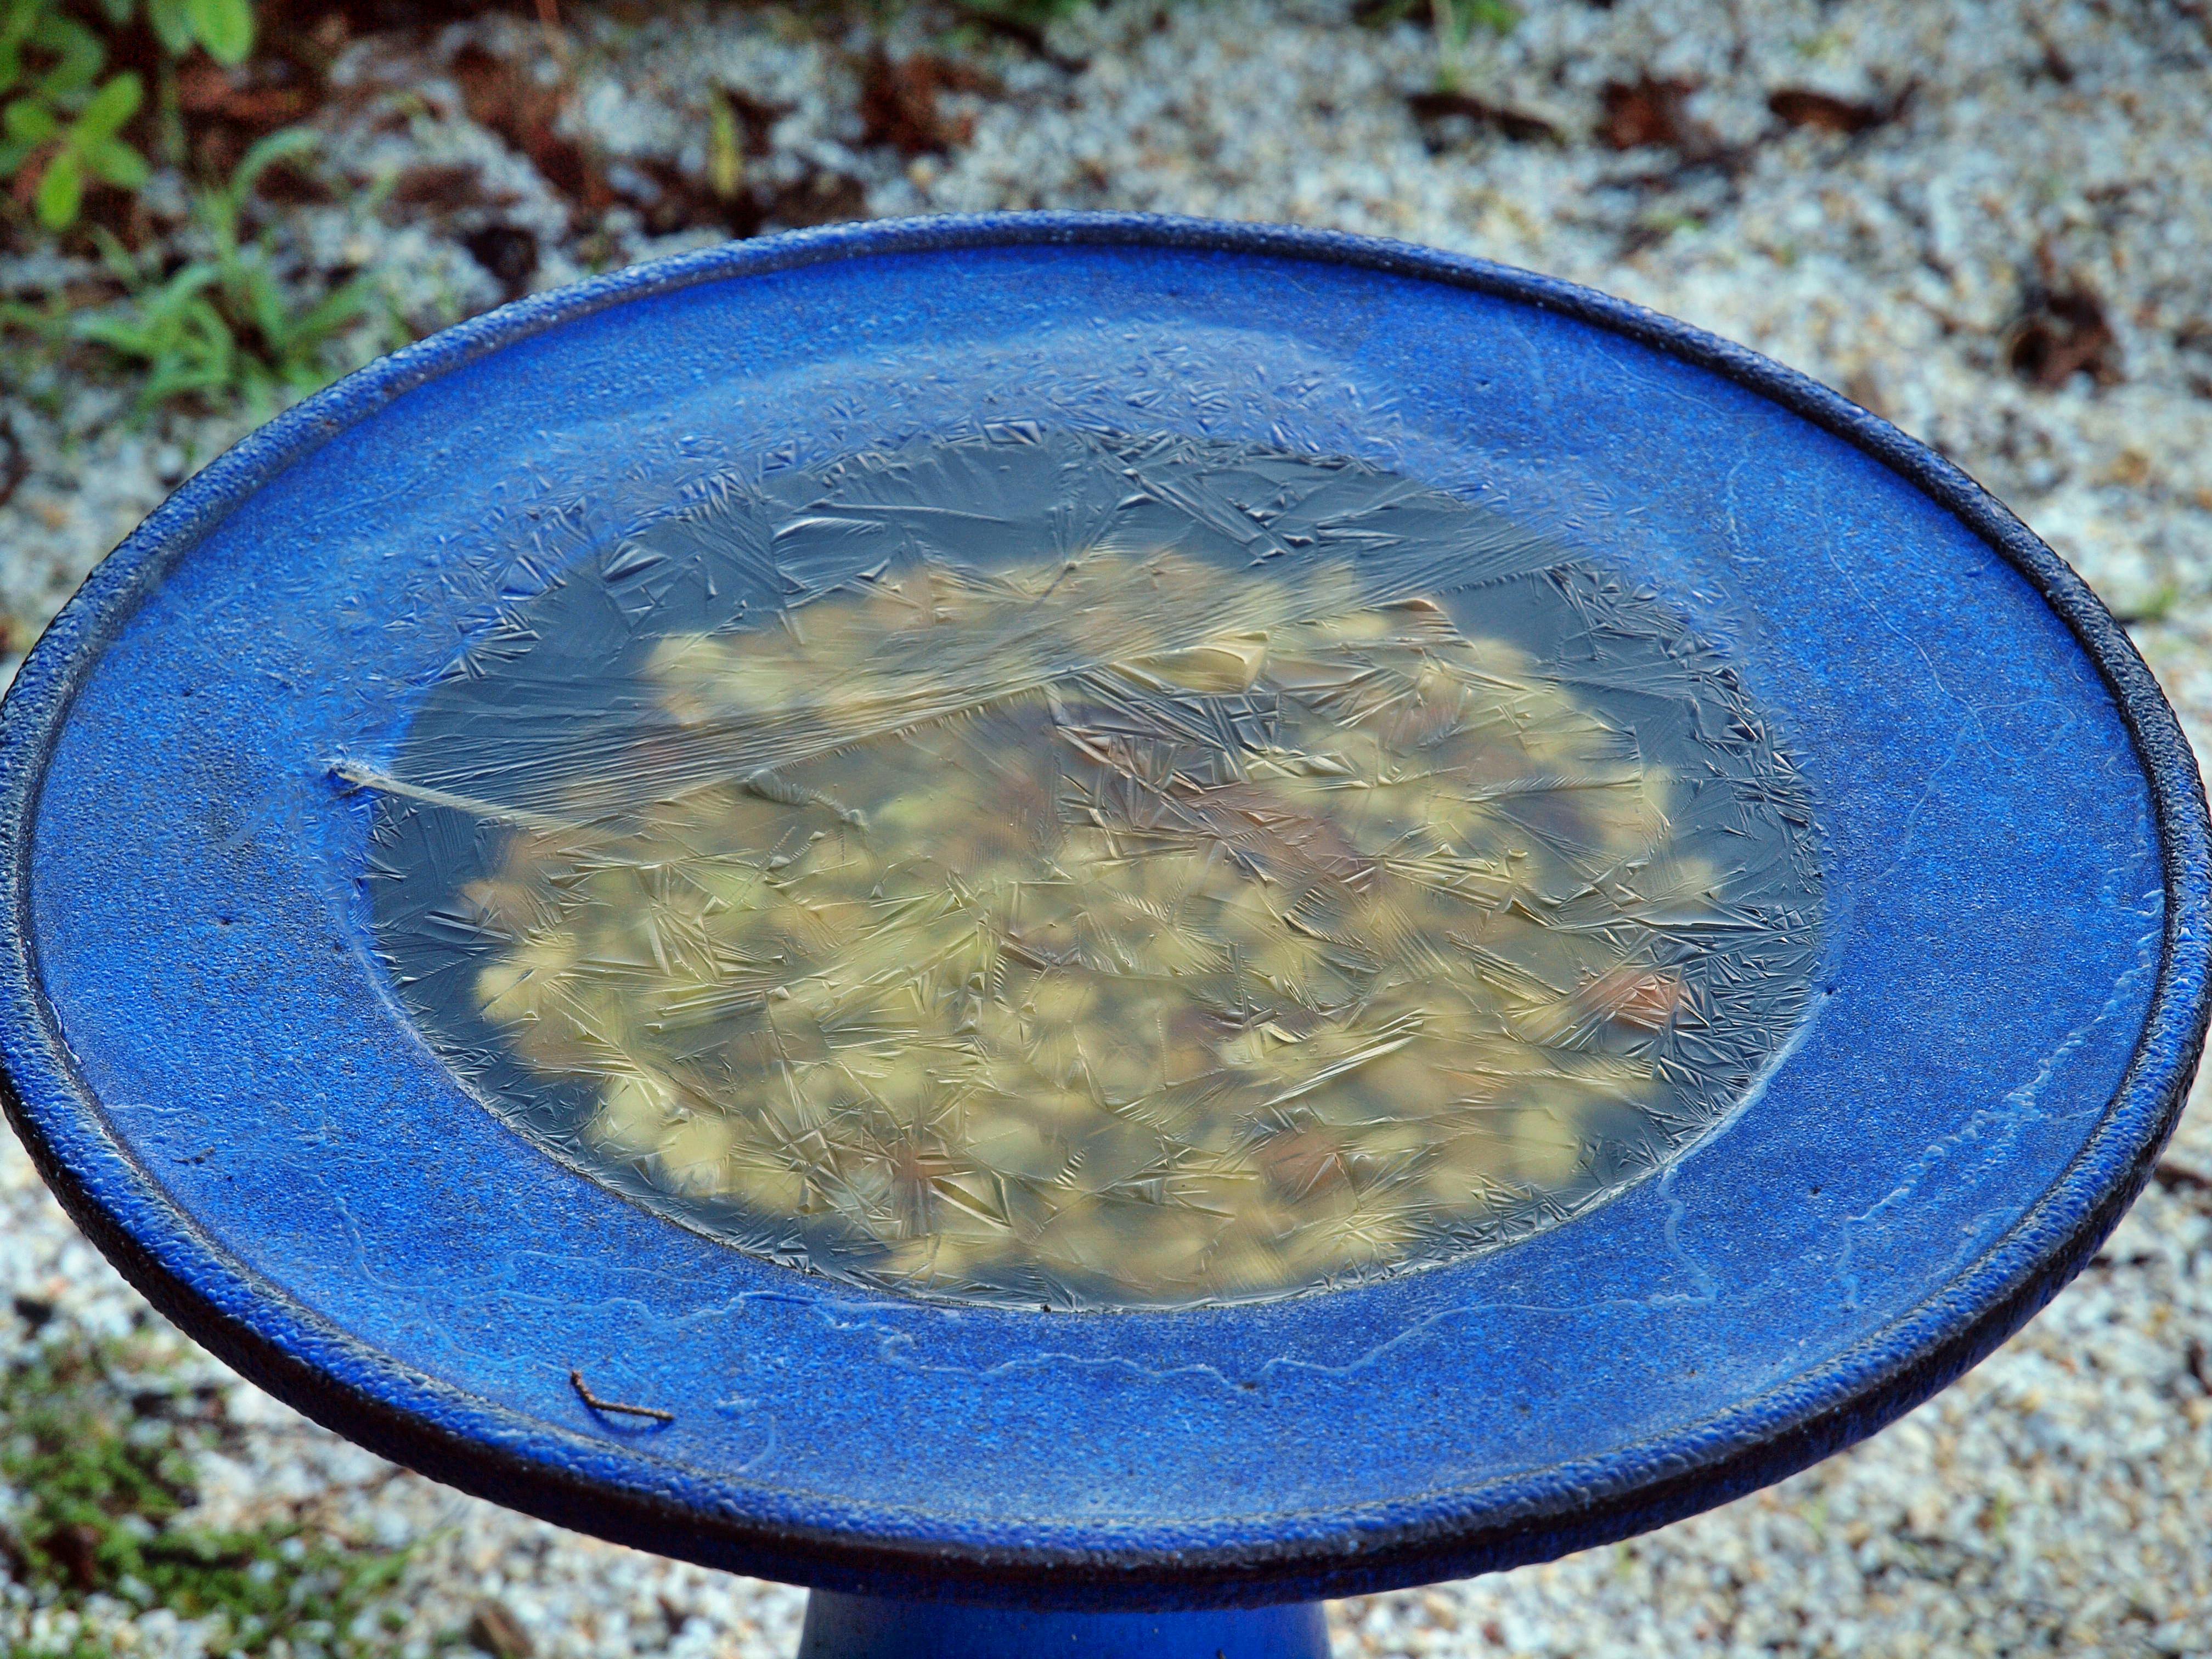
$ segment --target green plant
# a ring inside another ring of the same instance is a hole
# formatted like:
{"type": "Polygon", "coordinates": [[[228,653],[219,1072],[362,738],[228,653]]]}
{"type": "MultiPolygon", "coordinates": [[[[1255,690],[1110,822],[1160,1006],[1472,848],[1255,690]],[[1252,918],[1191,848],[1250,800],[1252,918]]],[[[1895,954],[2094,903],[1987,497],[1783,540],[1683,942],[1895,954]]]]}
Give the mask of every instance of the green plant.
{"type": "Polygon", "coordinates": [[[1510,0],[1359,0],[1353,9],[1356,19],[1369,28],[1381,28],[1426,16],[1437,53],[1437,83],[1438,91],[1457,92],[1465,76],[1464,57],[1479,31],[1502,39],[1512,33],[1522,19],[1522,9],[1510,0]]]}
{"type": "Polygon", "coordinates": [[[0,28],[0,173],[10,179],[14,200],[33,206],[41,224],[58,232],[76,222],[88,178],[133,191],[144,183],[149,169],[145,155],[120,136],[143,101],[143,85],[135,70],[109,74],[110,37],[143,21],[161,52],[174,58],[200,47],[218,63],[234,65],[250,53],[256,33],[252,0],[99,0],[94,17],[106,33],[65,8],[64,0],[8,0],[0,28]]]}
{"type": "Polygon", "coordinates": [[[1508,0],[1429,0],[1438,59],[1437,82],[1440,90],[1457,91],[1464,77],[1464,60],[1469,45],[1479,29],[1500,39],[1510,34],[1521,21],[1522,12],[1508,0]]]}
{"type": "Polygon", "coordinates": [[[2175,610],[2185,596],[2179,586],[2170,580],[2160,582],[2135,604],[2115,605],[2116,617],[2123,625],[2130,628],[2165,623],[2172,619],[2175,610]]]}
{"type": "Polygon", "coordinates": [[[191,393],[214,399],[239,395],[265,404],[276,391],[303,392],[326,384],[343,365],[332,362],[331,345],[372,308],[375,293],[367,276],[356,276],[304,308],[296,308],[278,276],[268,234],[248,240],[242,229],[253,187],[269,167],[314,148],[318,136],[301,128],[264,137],[250,149],[224,185],[196,193],[192,213],[206,252],[166,275],[157,276],[105,231],[97,234],[111,270],[129,293],[122,307],[72,316],[64,325],[68,337],[100,347],[143,371],[141,410],[191,393]]]}
{"type": "MultiPolygon", "coordinates": [[[[1030,52],[1064,67],[1080,67],[1077,61],[1058,57],[1048,43],[1048,32],[1052,25],[1089,10],[1093,0],[952,0],[951,9],[957,24],[946,39],[956,50],[975,45],[987,37],[995,36],[1016,41],[1030,52]]],[[[883,15],[890,15],[894,9],[886,9],[883,15]]]]}
{"type": "Polygon", "coordinates": [[[726,201],[735,198],[744,184],[745,158],[738,120],[728,99],[718,93],[709,99],[708,176],[710,185],[718,197],[726,201]]]}
{"type": "Polygon", "coordinates": [[[1083,10],[1090,0],[963,0],[957,9],[982,21],[1039,29],[1083,10]]]}
{"type": "Polygon", "coordinates": [[[1688,211],[1661,208],[1651,210],[1640,216],[1637,225],[1638,234],[1650,244],[1662,242],[1677,233],[1692,232],[1703,229],[1707,222],[1704,217],[1688,211]]]}
{"type": "Polygon", "coordinates": [[[49,1644],[11,1643],[0,1652],[7,1659],[113,1659],[112,1648],[93,1632],[81,1630],[71,1636],[66,1647],[49,1644]]]}
{"type": "MultiPolygon", "coordinates": [[[[137,1608],[167,1607],[184,1619],[214,1620],[221,1628],[211,1650],[260,1656],[281,1643],[295,1652],[309,1644],[337,1659],[363,1659],[389,1646],[375,1620],[407,1564],[407,1553],[361,1548],[294,1522],[228,1531],[191,1523],[193,1454],[215,1430],[209,1401],[154,1366],[142,1346],[51,1340],[0,1375],[0,1484],[12,1490],[12,1504],[0,1517],[0,1559],[49,1607],[76,1608],[99,1594],[137,1608]]],[[[33,1644],[19,1634],[7,1639],[0,1653],[65,1659],[106,1650],[82,1628],[64,1648],[33,1644]]]]}
{"type": "MultiPolygon", "coordinates": [[[[234,64],[243,61],[252,50],[256,29],[252,0],[146,0],[147,19],[163,46],[173,55],[182,56],[197,43],[220,64],[234,64]]],[[[101,0],[109,17],[118,23],[128,23],[135,9],[135,0],[101,0]]]]}

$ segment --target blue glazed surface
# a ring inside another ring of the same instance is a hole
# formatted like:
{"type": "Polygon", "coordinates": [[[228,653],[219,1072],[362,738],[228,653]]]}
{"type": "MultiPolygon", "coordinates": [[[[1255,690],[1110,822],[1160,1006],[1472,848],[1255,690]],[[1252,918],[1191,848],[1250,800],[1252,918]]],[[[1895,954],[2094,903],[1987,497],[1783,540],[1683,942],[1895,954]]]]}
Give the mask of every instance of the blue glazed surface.
{"type": "Polygon", "coordinates": [[[662,1553],[842,1589],[1073,1607],[1166,1607],[1341,1593],[1541,1559],[1726,1499],[1871,1431],[1986,1352],[2075,1270],[2142,1183],[2203,1041],[2206,877],[2202,789],[2169,712],[2118,630],[2068,569],[1969,482],[1887,427],[1784,371],[1665,320],[1547,280],[1386,245],[1236,227],[1036,216],[839,229],[694,255],[507,309],[380,364],[272,425],[187,487],[100,571],[28,661],[0,720],[7,880],[4,1063],[26,1140],[93,1237],[194,1334],[326,1422],[453,1483],[662,1553]],[[360,877],[368,807],[331,782],[331,760],[388,753],[419,690],[494,595],[591,553],[690,479],[1002,420],[1209,434],[1358,459],[1524,514],[1674,608],[1733,656],[1820,801],[1829,938],[1816,1011],[1735,1123],[1678,1166],[1576,1222],[1500,1254],[1351,1291],[1240,1310],[1070,1318],[873,1299],[737,1254],[644,1214],[538,1155],[462,1092],[400,1014],[369,951],[360,877]],[[569,1376],[675,1414],[666,1425],[591,1411],[569,1376]]]}

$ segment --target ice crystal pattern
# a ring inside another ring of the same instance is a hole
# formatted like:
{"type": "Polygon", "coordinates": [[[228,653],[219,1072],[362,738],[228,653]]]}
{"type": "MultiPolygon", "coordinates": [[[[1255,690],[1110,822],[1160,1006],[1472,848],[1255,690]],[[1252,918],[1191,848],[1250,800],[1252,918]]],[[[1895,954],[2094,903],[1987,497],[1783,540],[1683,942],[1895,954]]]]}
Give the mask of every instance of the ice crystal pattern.
{"type": "MultiPolygon", "coordinates": [[[[1471,609],[1318,543],[1304,556],[1233,564],[1187,546],[1103,535],[1060,555],[1000,566],[925,546],[729,626],[659,632],[630,660],[633,723],[601,730],[551,796],[505,807],[451,788],[394,792],[394,809],[474,812],[495,842],[439,912],[471,938],[466,994],[520,1068],[573,1102],[564,1152],[666,1212],[783,1259],[888,1287],[1030,1306],[1152,1306],[1260,1298],[1464,1255],[1564,1218],[1658,1165],[1720,1119],[1802,1007],[1817,902],[1800,790],[1761,732],[1722,709],[1663,757],[1647,751],[1631,706],[1514,641],[1462,625],[1471,609]]],[[[1521,600],[1612,622],[1633,602],[1583,573],[1539,572],[1521,600]]],[[[1705,664],[1705,690],[1724,703],[1734,684],[1705,664]]]]}

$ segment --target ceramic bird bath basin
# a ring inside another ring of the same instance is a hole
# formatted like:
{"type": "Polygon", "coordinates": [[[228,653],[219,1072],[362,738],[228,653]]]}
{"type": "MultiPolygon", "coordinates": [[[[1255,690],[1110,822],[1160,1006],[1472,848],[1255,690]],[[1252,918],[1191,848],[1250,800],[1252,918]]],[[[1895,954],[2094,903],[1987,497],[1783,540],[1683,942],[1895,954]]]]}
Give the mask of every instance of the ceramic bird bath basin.
{"type": "Polygon", "coordinates": [[[264,1386],[375,1450],[495,1501],[653,1552],[814,1587],[807,1656],[1321,1655],[1318,1599],[1511,1566],[1632,1534],[1771,1481],[1881,1426],[2001,1342],[2081,1264],[2138,1189],[2183,1098],[2204,1028],[2207,865],[2202,789],[2172,715],[2118,627],[2069,568],[1963,476],[1889,427],[1792,373],[1667,319],[1556,282],[1407,247],[1249,226],[1046,215],[841,228],[685,256],[511,307],[389,358],[283,416],[194,479],[102,566],[28,659],[0,717],[4,1068],[18,1127],[79,1224],[179,1324],[264,1386]]]}

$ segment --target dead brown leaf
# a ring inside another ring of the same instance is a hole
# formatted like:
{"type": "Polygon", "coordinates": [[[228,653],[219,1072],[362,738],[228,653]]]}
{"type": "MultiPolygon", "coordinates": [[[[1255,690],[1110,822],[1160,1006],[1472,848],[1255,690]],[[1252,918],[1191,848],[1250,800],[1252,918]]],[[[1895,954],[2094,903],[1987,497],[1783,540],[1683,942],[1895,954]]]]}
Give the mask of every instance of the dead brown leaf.
{"type": "Polygon", "coordinates": [[[30,472],[29,457],[10,421],[0,420],[0,507],[5,507],[30,472]]]}
{"type": "Polygon", "coordinates": [[[318,100],[314,88],[285,72],[289,66],[248,64],[228,70],[204,57],[194,57],[179,67],[177,76],[178,106],[186,116],[204,116],[260,130],[272,130],[298,121],[311,111],[318,100]]]}
{"type": "Polygon", "coordinates": [[[1698,84],[1688,79],[1657,79],[1646,73],[1633,82],[1607,82],[1601,90],[1604,115],[1597,133],[1602,142],[1617,151],[1657,145],[1686,150],[1710,147],[1710,133],[1686,115],[1686,100],[1698,84]]]}
{"type": "Polygon", "coordinates": [[[103,1588],[103,1576],[96,1553],[100,1536],[91,1526],[81,1522],[61,1526],[40,1540],[46,1552],[63,1567],[77,1589],[88,1592],[103,1588]]]}
{"type": "Polygon", "coordinates": [[[1909,87],[1896,97],[1880,103],[1853,100],[1809,88],[1784,87],[1770,94],[1766,102],[1770,112],[1790,126],[1844,136],[1855,136],[1890,123],[1900,117],[1913,89],[1909,87]]]}
{"type": "Polygon", "coordinates": [[[766,204],[761,220],[794,228],[842,222],[859,216],[865,211],[866,192],[860,182],[845,174],[818,171],[775,192],[766,204]]]}
{"type": "Polygon", "coordinates": [[[2033,294],[2027,309],[2007,333],[2002,353],[2008,367],[2021,378],[2045,390],[2063,389],[2078,374],[2087,374],[2100,386],[2117,384],[2124,378],[2118,337],[2111,325],[2101,299],[2084,283],[2075,283],[2033,294]]]}
{"type": "Polygon", "coordinates": [[[463,237],[462,244],[477,263],[501,284],[503,299],[512,301],[526,292],[539,263],[539,245],[535,233],[526,228],[496,222],[481,227],[463,237]]]}
{"type": "Polygon", "coordinates": [[[1426,125],[1454,117],[1465,118],[1479,129],[1493,131],[1513,142],[1561,143],[1564,136],[1553,124],[1540,116],[1502,105],[1494,104],[1464,93],[1439,90],[1409,94],[1407,102],[1416,119],[1426,125]]]}
{"type": "Polygon", "coordinates": [[[894,60],[879,46],[871,52],[864,64],[859,110],[867,145],[888,144],[908,158],[927,154],[943,154],[972,138],[974,124],[971,116],[945,117],[938,106],[941,94],[957,91],[994,92],[998,83],[972,67],[924,52],[894,60]]]}
{"type": "Polygon", "coordinates": [[[452,210],[486,205],[508,206],[519,199],[513,191],[490,191],[486,189],[480,169],[470,163],[419,164],[399,173],[388,199],[397,206],[452,210]]]}
{"type": "Polygon", "coordinates": [[[585,146],[558,131],[557,123],[570,94],[566,81],[545,82],[498,58],[479,44],[471,41],[456,52],[449,66],[470,118],[498,134],[531,161],[548,183],[584,213],[596,215],[614,203],[616,196],[585,146]]]}
{"type": "Polygon", "coordinates": [[[534,1645],[526,1628],[508,1608],[498,1601],[480,1602],[472,1614],[465,1636],[471,1644],[494,1659],[533,1659],[534,1645]]]}

